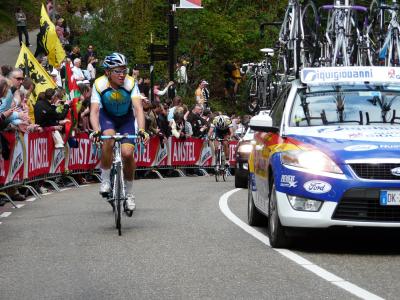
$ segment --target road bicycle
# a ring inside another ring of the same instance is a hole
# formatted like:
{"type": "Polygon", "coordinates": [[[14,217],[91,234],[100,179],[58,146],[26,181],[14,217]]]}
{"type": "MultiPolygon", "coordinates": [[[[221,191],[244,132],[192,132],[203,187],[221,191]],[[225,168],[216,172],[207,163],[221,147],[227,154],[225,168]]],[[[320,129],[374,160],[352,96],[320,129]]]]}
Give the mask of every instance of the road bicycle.
{"type": "Polygon", "coordinates": [[[122,159],[121,150],[122,140],[126,138],[131,139],[137,139],[137,135],[122,135],[118,133],[116,135],[110,136],[101,136],[99,140],[114,140],[113,153],[113,158],[110,176],[111,190],[106,196],[108,201],[112,205],[114,214],[116,228],[118,231],[118,235],[121,236],[121,213],[122,207],[127,216],[132,216],[132,211],[127,209],[126,199],[126,190],[124,181],[123,170],[123,163],[122,159]]]}
{"type": "Polygon", "coordinates": [[[379,50],[377,58],[377,64],[388,66],[400,66],[400,40],[399,42],[400,26],[398,20],[398,12],[400,7],[396,0],[392,0],[391,6],[384,1],[372,0],[370,7],[370,14],[372,19],[373,27],[370,34],[375,38],[376,42],[379,46],[379,50]]]}
{"type": "MultiPolygon", "coordinates": [[[[321,43],[321,57],[320,59],[321,65],[328,66],[350,66],[356,64],[360,65],[365,64],[368,57],[362,58],[362,50],[369,48],[370,51],[369,40],[364,39],[368,36],[363,34],[366,30],[360,31],[358,27],[358,17],[357,12],[368,13],[368,8],[364,7],[365,6],[354,5],[348,0],[343,1],[339,0],[335,0],[333,5],[324,5],[319,8],[328,11],[328,16],[326,26],[326,32],[323,40],[321,43]]],[[[367,25],[365,20],[364,25],[365,27],[367,25]]]]}
{"type": "Polygon", "coordinates": [[[250,68],[250,76],[248,81],[249,99],[256,98],[260,107],[267,109],[271,108],[276,95],[276,78],[272,66],[272,62],[271,60],[274,55],[274,50],[269,48],[264,48],[259,50],[264,54],[265,58],[262,62],[256,63],[243,64],[241,68],[245,67],[250,68]]]}
{"type": "Polygon", "coordinates": [[[309,67],[314,65],[315,59],[319,57],[317,44],[319,31],[319,19],[317,9],[313,1],[311,0],[306,1],[294,0],[289,0],[288,6],[279,32],[279,41],[278,45],[279,49],[278,65],[277,70],[281,76],[286,76],[291,75],[298,79],[300,68],[303,67],[309,67]]]}
{"type": "Polygon", "coordinates": [[[219,182],[222,177],[223,182],[224,180],[225,182],[230,173],[229,172],[229,167],[226,166],[223,162],[224,153],[223,146],[223,142],[228,140],[225,139],[217,138],[215,139],[218,141],[218,145],[216,151],[216,157],[215,170],[214,168],[215,174],[215,178],[216,182],[219,182]]]}

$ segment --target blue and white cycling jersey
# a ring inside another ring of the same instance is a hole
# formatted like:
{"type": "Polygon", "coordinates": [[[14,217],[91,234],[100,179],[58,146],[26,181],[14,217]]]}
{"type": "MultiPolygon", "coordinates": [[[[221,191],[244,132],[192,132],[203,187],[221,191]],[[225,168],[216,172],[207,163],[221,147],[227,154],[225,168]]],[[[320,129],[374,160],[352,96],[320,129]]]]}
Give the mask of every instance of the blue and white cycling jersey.
{"type": "Polygon", "coordinates": [[[132,76],[126,76],[123,86],[122,86],[117,89],[113,89],[110,84],[108,79],[106,76],[102,76],[95,81],[93,88],[91,99],[91,103],[98,103],[101,109],[102,109],[112,116],[123,116],[127,114],[132,111],[132,99],[136,98],[140,99],[140,94],[137,83],[132,76]]]}

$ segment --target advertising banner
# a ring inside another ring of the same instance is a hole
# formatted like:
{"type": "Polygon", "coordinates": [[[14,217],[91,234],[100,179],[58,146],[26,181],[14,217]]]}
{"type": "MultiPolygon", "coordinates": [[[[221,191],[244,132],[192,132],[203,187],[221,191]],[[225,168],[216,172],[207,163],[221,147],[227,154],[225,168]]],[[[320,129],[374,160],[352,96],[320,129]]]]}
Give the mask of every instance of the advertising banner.
{"type": "Polygon", "coordinates": [[[153,166],[156,159],[158,153],[158,149],[160,146],[160,142],[158,137],[154,136],[152,138],[151,136],[149,143],[146,145],[139,143],[135,146],[135,157],[136,163],[138,167],[149,167],[153,166]]]}
{"type": "Polygon", "coordinates": [[[66,168],[71,171],[78,170],[91,170],[95,168],[98,164],[98,160],[96,148],[91,142],[87,133],[77,133],[75,137],[78,143],[78,148],[70,148],[68,145],[68,159],[66,168]]]}
{"type": "Polygon", "coordinates": [[[38,176],[47,174],[50,172],[52,157],[54,150],[54,144],[51,131],[43,132],[42,133],[36,132],[29,133],[24,135],[24,139],[26,147],[26,152],[27,162],[25,166],[24,178],[32,178],[38,176]]]}
{"type": "Polygon", "coordinates": [[[229,144],[229,162],[230,166],[235,166],[236,164],[235,150],[236,146],[238,143],[238,141],[230,141],[229,144]]]}
{"type": "Polygon", "coordinates": [[[52,160],[50,172],[52,174],[60,174],[64,172],[65,170],[65,162],[66,152],[65,148],[61,149],[54,149],[54,153],[52,157],[52,160]]]}
{"type": "Polygon", "coordinates": [[[24,151],[25,147],[23,143],[23,137],[21,134],[17,133],[13,133],[14,137],[13,142],[15,143],[10,143],[9,145],[12,150],[12,156],[10,167],[6,181],[6,184],[14,182],[19,182],[23,181],[24,177],[24,162],[25,158],[24,151]]]}
{"type": "Polygon", "coordinates": [[[196,165],[200,166],[201,167],[207,167],[212,166],[213,163],[214,149],[215,148],[211,147],[212,143],[209,143],[208,140],[204,140],[202,144],[202,148],[199,159],[196,165]]]}
{"type": "Polygon", "coordinates": [[[178,139],[173,137],[169,139],[170,144],[169,165],[176,166],[194,165],[198,162],[202,148],[203,144],[203,139],[194,138],[178,139]]]}
{"type": "Polygon", "coordinates": [[[10,168],[12,156],[13,155],[13,151],[16,142],[15,133],[11,132],[3,132],[1,134],[6,141],[7,141],[10,151],[8,159],[6,159],[2,156],[2,152],[0,150],[0,185],[4,185],[6,183],[10,168]]]}

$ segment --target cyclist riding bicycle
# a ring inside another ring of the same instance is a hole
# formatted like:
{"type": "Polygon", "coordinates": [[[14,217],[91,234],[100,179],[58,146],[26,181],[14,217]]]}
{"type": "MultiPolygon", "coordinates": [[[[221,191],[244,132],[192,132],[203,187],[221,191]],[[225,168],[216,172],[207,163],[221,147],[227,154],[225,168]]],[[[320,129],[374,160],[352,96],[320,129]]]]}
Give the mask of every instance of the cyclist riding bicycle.
{"type": "Polygon", "coordinates": [[[228,140],[233,138],[234,133],[233,129],[233,125],[231,120],[227,115],[220,114],[213,119],[208,135],[210,139],[214,139],[214,143],[215,151],[217,151],[219,142],[218,139],[223,139],[222,144],[223,142],[223,147],[225,156],[225,160],[224,164],[227,168],[229,165],[229,160],[227,159],[229,154],[229,147],[228,140]]]}
{"type": "MultiPolygon", "coordinates": [[[[103,64],[106,73],[94,82],[91,100],[90,117],[91,124],[94,131],[91,135],[92,140],[98,143],[100,135],[114,135],[118,133],[122,134],[135,135],[135,120],[139,129],[137,134],[146,144],[150,136],[144,131],[145,121],[141,98],[137,83],[133,77],[127,75],[127,61],[124,55],[117,53],[113,53],[105,57],[103,64]]],[[[136,165],[134,157],[134,147],[135,141],[126,138],[122,140],[122,149],[123,169],[126,191],[126,198],[127,209],[132,211],[136,209],[133,183],[136,165]]],[[[113,157],[113,140],[105,140],[102,146],[101,163],[101,176],[102,182],[100,186],[100,193],[104,196],[108,194],[111,188],[110,179],[110,173],[113,157]]]]}

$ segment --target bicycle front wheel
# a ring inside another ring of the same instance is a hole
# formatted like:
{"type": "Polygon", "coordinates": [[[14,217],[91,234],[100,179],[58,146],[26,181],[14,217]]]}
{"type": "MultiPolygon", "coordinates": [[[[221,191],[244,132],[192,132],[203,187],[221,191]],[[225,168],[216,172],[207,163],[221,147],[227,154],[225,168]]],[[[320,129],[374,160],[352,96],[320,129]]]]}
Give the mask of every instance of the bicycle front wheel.
{"type": "Polygon", "coordinates": [[[122,233],[121,230],[121,219],[122,189],[122,173],[121,166],[117,166],[115,169],[114,186],[113,198],[114,204],[114,213],[116,229],[118,230],[118,234],[120,237],[122,233]]]}

